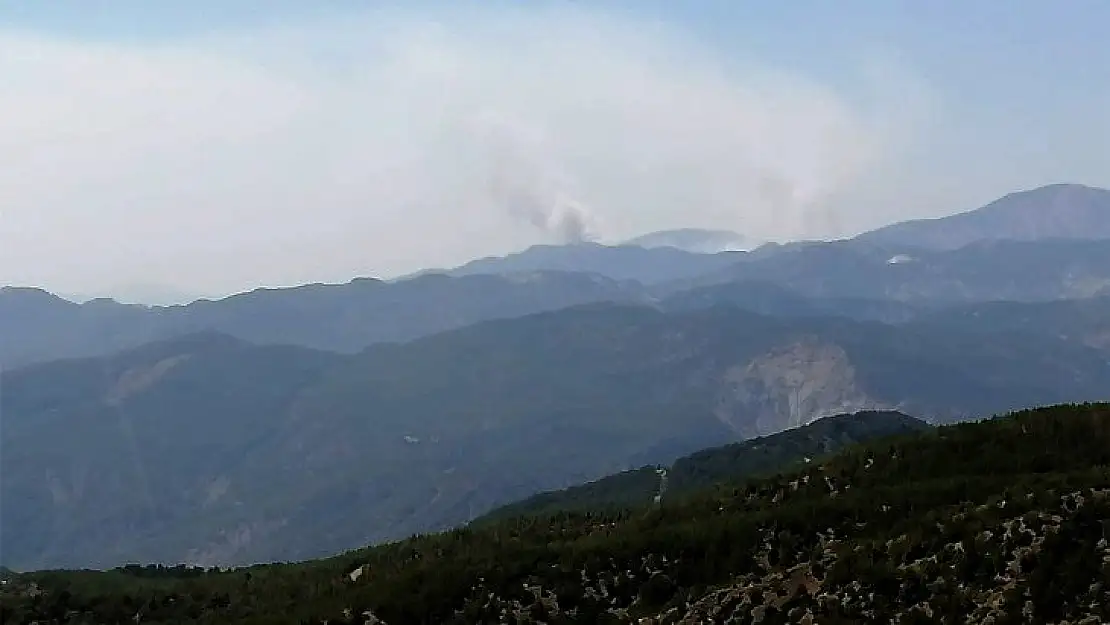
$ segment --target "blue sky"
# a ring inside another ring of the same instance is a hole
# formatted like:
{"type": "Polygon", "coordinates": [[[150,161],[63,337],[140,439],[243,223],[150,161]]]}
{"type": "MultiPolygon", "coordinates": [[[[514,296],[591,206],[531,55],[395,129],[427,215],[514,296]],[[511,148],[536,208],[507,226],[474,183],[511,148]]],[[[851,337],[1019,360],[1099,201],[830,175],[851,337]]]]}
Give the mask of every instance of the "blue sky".
{"type": "Polygon", "coordinates": [[[728,228],[766,239],[842,236],[899,219],[971,209],[1009,191],[1063,181],[1110,187],[1110,3],[1098,0],[750,2],[731,0],[571,2],[428,2],[252,1],[28,0],[0,4],[0,69],[9,79],[0,104],[0,150],[8,154],[9,195],[0,225],[0,283],[35,283],[68,290],[150,281],[194,291],[223,292],[254,285],[386,275],[513,249],[559,236],[567,219],[582,219],[591,236],[612,241],[647,230],[685,225],[728,228]],[[268,256],[276,240],[287,250],[279,260],[268,256]],[[536,205],[496,207],[526,196],[536,205]]]}
{"type": "MultiPolygon", "coordinates": [[[[1110,21],[1110,5],[1100,0],[1014,0],[1006,2],[979,0],[891,0],[885,3],[862,0],[775,2],[745,2],[733,0],[693,0],[689,2],[634,0],[583,2],[508,2],[504,0],[440,2],[414,0],[406,5],[435,8],[443,6],[566,5],[588,5],[641,18],[659,19],[682,25],[720,46],[786,64],[797,65],[835,74],[839,63],[873,45],[898,51],[937,82],[989,96],[1014,89],[1016,82],[1039,85],[1067,95],[1082,95],[1087,88],[1079,82],[1105,76],[1110,59],[1110,44],[1106,40],[1105,27],[1110,21]]],[[[27,29],[67,36],[115,39],[155,39],[185,36],[203,32],[247,29],[273,22],[293,21],[322,14],[341,14],[369,6],[398,6],[402,3],[325,0],[198,0],[193,2],[133,0],[55,0],[51,2],[16,1],[0,6],[0,24],[12,29],[27,29]]]]}

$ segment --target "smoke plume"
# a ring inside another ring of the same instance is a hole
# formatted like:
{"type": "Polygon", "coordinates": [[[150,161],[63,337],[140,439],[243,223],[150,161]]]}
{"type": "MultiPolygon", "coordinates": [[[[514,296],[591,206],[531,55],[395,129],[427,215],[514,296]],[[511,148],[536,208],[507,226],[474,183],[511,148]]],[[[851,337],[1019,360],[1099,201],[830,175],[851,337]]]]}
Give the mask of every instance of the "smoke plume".
{"type": "Polygon", "coordinates": [[[579,243],[598,239],[597,219],[588,206],[578,198],[573,178],[558,163],[552,148],[537,131],[521,124],[508,121],[503,117],[487,113],[474,117],[472,128],[477,145],[476,154],[482,160],[481,175],[487,176],[489,199],[498,209],[537,228],[559,243],[579,243]]]}
{"type": "Polygon", "coordinates": [[[836,214],[850,230],[907,201],[900,151],[917,133],[916,90],[906,88],[900,69],[853,84],[850,92],[728,46],[702,45],[698,32],[571,3],[461,3],[465,9],[434,8],[354,9],[308,21],[292,20],[175,37],[166,41],[112,41],[0,29],[0,201],[0,283],[43,285],[64,292],[100,291],[117,284],[152,283],[212,295],[270,286],[345,280],[357,275],[393,276],[521,249],[536,242],[619,241],[641,233],[689,227],[733,230],[764,241],[823,235],[821,215],[836,214]]]}

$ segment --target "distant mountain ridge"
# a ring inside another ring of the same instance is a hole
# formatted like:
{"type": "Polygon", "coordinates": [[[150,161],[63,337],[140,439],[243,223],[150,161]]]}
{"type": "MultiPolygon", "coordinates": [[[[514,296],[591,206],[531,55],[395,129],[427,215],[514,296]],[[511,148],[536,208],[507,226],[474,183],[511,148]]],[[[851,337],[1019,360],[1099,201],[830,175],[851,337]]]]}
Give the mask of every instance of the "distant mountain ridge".
{"type": "MultiPolygon", "coordinates": [[[[972,244],[999,241],[1033,242],[1055,239],[1110,240],[1110,191],[1076,184],[1053,184],[1026,191],[1011,193],[980,208],[939,218],[902,221],[861,234],[850,240],[854,243],[888,251],[888,258],[917,250],[952,251],[972,244]]],[[[650,285],[688,278],[718,270],[721,265],[711,258],[725,253],[729,261],[760,260],[784,251],[821,242],[798,242],[790,244],[764,244],[734,232],[693,228],[681,228],[650,233],[613,245],[582,243],[567,245],[540,245],[501,257],[491,257],[475,260],[454,269],[437,270],[450,275],[469,275],[475,273],[506,273],[547,269],[598,273],[619,279],[633,279],[650,285]],[[646,255],[635,250],[664,252],[659,255],[646,255]]]]}
{"type": "MultiPolygon", "coordinates": [[[[0,362],[6,367],[61,358],[103,354],[191,332],[214,330],[259,343],[284,343],[350,353],[381,342],[401,342],[491,319],[508,318],[596,302],[651,304],[673,311],[727,303],[758,312],[794,316],[834,315],[899,323],[930,310],[997,300],[1033,302],[1110,296],[1110,241],[1052,239],[1040,241],[984,241],[951,251],[919,251],[893,262],[903,248],[884,248],[848,241],[770,246],[753,251],[699,256],[671,248],[654,249],[592,247],[600,258],[650,258],[650,263],[633,262],[631,268],[669,267],[670,275],[685,275],[690,268],[667,264],[673,255],[700,263],[704,273],[650,285],[588,272],[542,270],[450,276],[436,273],[394,282],[360,278],[344,285],[308,285],[296,288],[259,290],[215,301],[203,300],[184,306],[144,307],[97,299],[80,306],[37,290],[5,288],[0,294],[0,362]]],[[[569,247],[552,247],[551,253],[563,254],[569,247]]]]}
{"type": "Polygon", "coordinates": [[[955,250],[913,250],[903,247],[886,247],[853,241],[809,243],[783,246],[767,253],[750,252],[744,260],[712,273],[671,285],[673,291],[737,282],[758,282],[772,283],[809,298],[848,298],[948,305],[998,300],[1033,301],[1086,298],[1110,294],[1110,240],[1057,239],[1035,241],[994,240],[976,242],[955,250]]]}
{"type": "Polygon", "coordinates": [[[405,341],[491,319],[513,317],[597,301],[644,302],[646,297],[640,284],[619,282],[599,275],[548,271],[513,275],[477,275],[454,278],[441,275],[429,275],[394,283],[373,279],[357,279],[345,284],[320,284],[281,289],[262,289],[218,300],[202,300],[186,305],[155,307],[120,304],[110,300],[96,300],[79,305],[36,289],[0,288],[0,361],[6,368],[61,358],[102,355],[179,335],[211,329],[257,343],[284,343],[339,352],[356,352],[374,343],[405,341]]]}
{"type": "Polygon", "coordinates": [[[902,246],[935,250],[953,250],[976,242],[1000,240],[1029,241],[1051,239],[1110,240],[1110,191],[1076,184],[1055,184],[1029,190],[1012,193],[977,209],[944,217],[900,222],[859,235],[854,240],[882,246],[902,246]]]}
{"type": "Polygon", "coordinates": [[[99,299],[110,299],[123,304],[134,304],[148,306],[164,306],[183,305],[203,299],[211,298],[201,294],[154,283],[150,284],[139,283],[115,285],[98,293],[73,293],[57,294],[65,299],[78,303],[83,303],[99,299]]]}
{"type": "Polygon", "coordinates": [[[539,245],[502,257],[492,257],[475,260],[442,273],[453,276],[481,274],[495,274],[499,275],[546,270],[599,274],[618,280],[631,280],[649,285],[690,278],[725,267],[739,260],[744,252],[722,252],[715,254],[699,253],[668,246],[649,248],[628,244],[612,246],[595,243],[577,243],[568,245],[539,245]]]}
{"type": "Polygon", "coordinates": [[[650,249],[664,247],[669,247],[695,253],[712,254],[727,251],[749,251],[758,247],[763,243],[732,231],[692,228],[683,228],[649,233],[624,241],[623,246],[636,246],[650,249]]]}

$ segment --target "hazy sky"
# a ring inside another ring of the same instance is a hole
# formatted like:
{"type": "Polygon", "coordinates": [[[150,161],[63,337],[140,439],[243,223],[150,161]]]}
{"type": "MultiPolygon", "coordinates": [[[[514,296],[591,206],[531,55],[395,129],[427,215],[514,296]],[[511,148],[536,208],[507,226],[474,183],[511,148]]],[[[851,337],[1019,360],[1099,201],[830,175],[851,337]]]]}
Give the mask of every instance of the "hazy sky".
{"type": "Polygon", "coordinates": [[[34,285],[65,293],[120,293],[131,284],[156,284],[207,296],[251,288],[404,273],[580,235],[610,242],[653,230],[686,226],[725,228],[763,239],[843,236],[899,219],[965,211],[1011,191],[1059,181],[1110,187],[1110,3],[1103,0],[723,1],[462,1],[385,3],[272,0],[18,0],[0,5],[0,284],[34,285]]]}

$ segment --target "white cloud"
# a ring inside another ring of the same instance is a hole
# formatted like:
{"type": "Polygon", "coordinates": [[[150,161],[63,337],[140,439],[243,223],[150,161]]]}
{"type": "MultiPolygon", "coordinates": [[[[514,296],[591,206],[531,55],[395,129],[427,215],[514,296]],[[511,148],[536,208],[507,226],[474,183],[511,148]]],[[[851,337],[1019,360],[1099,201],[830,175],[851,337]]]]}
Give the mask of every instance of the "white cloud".
{"type": "Polygon", "coordinates": [[[15,33],[0,34],[0,282],[31,283],[78,293],[130,282],[156,282],[200,292],[224,292],[258,285],[395,274],[423,266],[448,264],[578,233],[614,240],[654,229],[683,226],[724,227],[762,238],[814,237],[867,222],[869,208],[838,201],[867,186],[916,134],[928,101],[920,84],[900,68],[862,74],[867,89],[848,96],[812,79],[707,48],[664,26],[564,8],[473,13],[378,12],[231,35],[141,44],[94,43],[15,33]]]}

